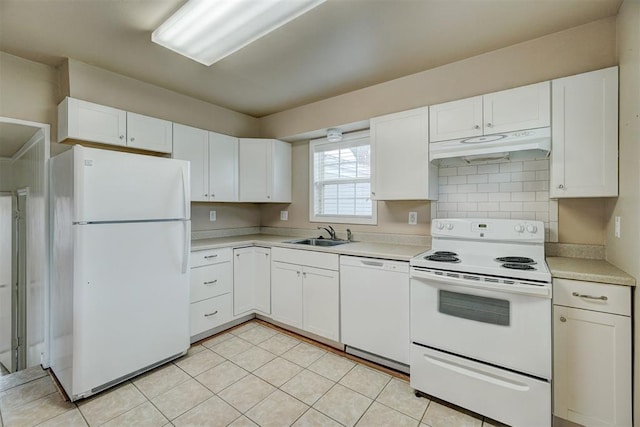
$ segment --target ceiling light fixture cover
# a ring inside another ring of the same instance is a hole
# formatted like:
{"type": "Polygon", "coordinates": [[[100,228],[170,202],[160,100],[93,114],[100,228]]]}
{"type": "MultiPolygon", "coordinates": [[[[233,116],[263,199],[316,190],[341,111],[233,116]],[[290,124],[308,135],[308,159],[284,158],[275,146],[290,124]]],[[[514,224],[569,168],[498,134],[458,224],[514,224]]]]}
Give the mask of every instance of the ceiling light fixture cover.
{"type": "Polygon", "coordinates": [[[338,142],[342,141],[343,137],[342,132],[340,129],[334,128],[332,128],[327,130],[327,140],[330,142],[338,142]]]}
{"type": "Polygon", "coordinates": [[[327,0],[190,0],[152,33],[152,41],[189,58],[208,66],[239,50],[254,41],[316,7],[327,0]]]}

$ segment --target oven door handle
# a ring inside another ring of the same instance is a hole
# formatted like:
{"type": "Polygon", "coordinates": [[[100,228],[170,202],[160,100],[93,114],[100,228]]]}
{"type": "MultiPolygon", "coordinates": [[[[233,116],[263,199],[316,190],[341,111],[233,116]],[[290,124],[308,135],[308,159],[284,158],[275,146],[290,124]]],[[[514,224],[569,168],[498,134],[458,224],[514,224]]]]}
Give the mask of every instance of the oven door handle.
{"type": "Polygon", "coordinates": [[[476,281],[468,279],[462,279],[455,277],[442,276],[429,273],[416,268],[411,268],[411,279],[421,279],[443,284],[448,285],[453,285],[465,287],[473,289],[479,289],[512,293],[547,298],[551,298],[551,288],[544,286],[527,285],[515,284],[499,284],[482,281],[476,281]]]}
{"type": "Polygon", "coordinates": [[[516,391],[524,392],[528,391],[530,387],[526,384],[514,381],[497,375],[484,372],[450,361],[431,356],[426,354],[422,356],[430,363],[440,367],[472,378],[516,391]]]}

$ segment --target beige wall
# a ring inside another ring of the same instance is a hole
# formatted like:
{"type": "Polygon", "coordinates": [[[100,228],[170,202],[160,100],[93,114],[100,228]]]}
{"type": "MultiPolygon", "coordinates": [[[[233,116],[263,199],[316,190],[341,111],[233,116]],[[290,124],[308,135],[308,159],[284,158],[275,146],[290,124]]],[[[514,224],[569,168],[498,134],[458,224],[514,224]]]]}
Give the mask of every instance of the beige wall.
{"type": "Polygon", "coordinates": [[[52,67],[20,58],[0,51],[0,116],[19,119],[52,125],[52,132],[55,132],[56,112],[56,103],[58,96],[58,79],[56,70],[52,67]]]}
{"type": "Polygon", "coordinates": [[[233,228],[254,227],[260,226],[260,209],[258,205],[249,203],[191,203],[192,223],[192,231],[216,230],[233,228]],[[209,211],[216,211],[216,222],[209,221],[209,211]]]}
{"type": "MultiPolygon", "coordinates": [[[[619,147],[620,153],[619,167],[620,185],[618,198],[610,202],[611,214],[608,218],[606,230],[607,260],[640,280],[640,174],[638,166],[640,162],[640,0],[625,0],[619,12],[618,23],[617,50],[620,68],[620,94],[619,147]],[[614,237],[614,216],[621,216],[621,238],[614,237]]],[[[634,425],[640,427],[640,293],[636,291],[634,305],[635,309],[634,370],[634,425]]]]}
{"type": "Polygon", "coordinates": [[[258,119],[147,83],[77,61],[70,58],[61,68],[62,74],[68,69],[68,82],[61,78],[61,87],[69,90],[60,97],[68,96],[172,121],[200,128],[240,137],[257,137],[259,132],[258,119]]]}
{"type": "MultiPolygon", "coordinates": [[[[585,25],[398,79],[261,118],[261,136],[284,138],[345,123],[359,122],[380,115],[518,86],[616,65],[616,18],[608,18],[585,25]]],[[[564,243],[604,244],[605,213],[602,200],[597,199],[585,199],[580,201],[560,200],[559,239],[564,243]]],[[[287,206],[263,206],[262,211],[263,226],[315,228],[308,220],[308,164],[306,143],[294,145],[294,177],[293,202],[289,208],[290,221],[279,221],[279,212],[287,206]]],[[[379,203],[378,211],[379,221],[377,226],[354,226],[350,228],[384,233],[429,234],[430,202],[397,202],[379,203]],[[406,225],[409,210],[419,211],[419,226],[406,225]]]]}
{"type": "MultiPolygon", "coordinates": [[[[295,142],[292,147],[292,196],[293,204],[266,204],[261,207],[261,222],[263,226],[301,228],[314,229],[323,223],[309,223],[309,142],[295,142]],[[289,221],[283,221],[279,220],[281,210],[288,210],[289,221]]],[[[354,233],[356,240],[358,231],[420,235],[429,235],[430,225],[430,203],[426,201],[418,202],[401,201],[403,202],[378,202],[378,225],[356,225],[338,224],[333,227],[342,234],[346,228],[350,228],[354,233]],[[418,224],[410,227],[407,223],[409,211],[418,211],[418,224]]]]}

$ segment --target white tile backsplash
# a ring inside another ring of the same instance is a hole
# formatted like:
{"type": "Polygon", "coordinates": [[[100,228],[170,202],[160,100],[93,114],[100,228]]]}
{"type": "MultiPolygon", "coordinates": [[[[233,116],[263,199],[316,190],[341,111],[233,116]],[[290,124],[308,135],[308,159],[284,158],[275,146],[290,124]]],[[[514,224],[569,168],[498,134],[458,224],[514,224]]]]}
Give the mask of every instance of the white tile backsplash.
{"type": "Polygon", "coordinates": [[[543,221],[545,226],[545,241],[558,242],[558,208],[557,201],[549,199],[549,159],[536,159],[534,160],[493,162],[484,164],[465,166],[439,166],[439,199],[431,213],[439,218],[490,218],[536,220],[543,221]]]}

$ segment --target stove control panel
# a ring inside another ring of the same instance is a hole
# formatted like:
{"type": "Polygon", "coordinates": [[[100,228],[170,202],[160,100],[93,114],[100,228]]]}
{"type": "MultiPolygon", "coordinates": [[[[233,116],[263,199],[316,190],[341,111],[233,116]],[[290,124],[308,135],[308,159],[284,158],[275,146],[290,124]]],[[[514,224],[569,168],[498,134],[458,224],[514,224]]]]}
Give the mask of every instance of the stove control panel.
{"type": "Polygon", "coordinates": [[[540,221],[510,220],[512,219],[437,219],[432,222],[432,237],[439,237],[473,239],[478,239],[510,241],[544,242],[544,224],[540,221]]]}

